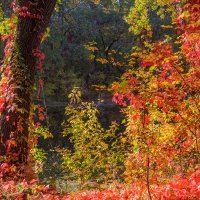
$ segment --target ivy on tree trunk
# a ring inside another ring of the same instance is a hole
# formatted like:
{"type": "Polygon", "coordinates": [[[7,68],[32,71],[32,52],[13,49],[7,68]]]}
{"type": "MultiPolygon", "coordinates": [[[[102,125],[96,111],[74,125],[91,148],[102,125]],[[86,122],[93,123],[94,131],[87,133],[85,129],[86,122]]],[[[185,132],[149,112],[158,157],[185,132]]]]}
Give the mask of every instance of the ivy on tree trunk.
{"type": "Polygon", "coordinates": [[[6,158],[7,162],[18,165],[27,163],[27,159],[29,150],[28,147],[29,125],[30,125],[29,118],[31,108],[33,87],[34,83],[34,74],[35,74],[38,56],[33,53],[38,51],[43,35],[48,24],[56,3],[56,0],[18,0],[15,4],[17,23],[13,34],[9,37],[5,51],[5,56],[2,68],[2,73],[0,97],[0,155],[6,158]]]}

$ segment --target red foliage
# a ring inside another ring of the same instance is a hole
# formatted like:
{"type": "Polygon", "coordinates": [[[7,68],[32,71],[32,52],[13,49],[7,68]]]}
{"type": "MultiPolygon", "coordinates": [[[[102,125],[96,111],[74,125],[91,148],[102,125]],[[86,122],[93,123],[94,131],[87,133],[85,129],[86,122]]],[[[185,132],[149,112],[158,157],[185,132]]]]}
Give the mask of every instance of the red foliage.
{"type": "MultiPolygon", "coordinates": [[[[120,184],[114,184],[109,188],[105,188],[100,191],[98,190],[87,190],[81,191],[71,195],[67,194],[63,195],[60,195],[55,191],[49,188],[49,186],[39,185],[38,186],[37,181],[33,180],[32,182],[28,183],[24,181],[19,183],[12,181],[8,181],[6,182],[0,181],[0,198],[5,198],[14,199],[18,200],[28,198],[34,200],[118,200],[133,199],[137,200],[142,199],[147,200],[148,196],[146,186],[143,182],[132,183],[134,184],[127,186],[120,184]]],[[[197,200],[200,198],[200,169],[187,177],[183,178],[176,176],[169,184],[163,185],[151,185],[152,195],[152,199],[155,200],[161,199],[166,200],[176,200],[180,199],[184,200],[188,199],[197,200]]]]}
{"type": "Polygon", "coordinates": [[[198,199],[199,191],[199,186],[194,186],[199,181],[199,177],[193,182],[191,177],[187,179],[175,179],[168,185],[154,187],[154,183],[158,184],[158,180],[168,179],[170,174],[182,174],[198,166],[199,141],[200,134],[198,121],[200,116],[198,104],[199,100],[200,71],[200,26],[198,22],[200,10],[200,0],[190,0],[184,5],[179,4],[176,0],[177,17],[175,21],[177,31],[179,35],[178,40],[180,47],[171,42],[162,41],[152,44],[152,51],[141,51],[138,55],[140,62],[140,67],[130,66],[129,70],[123,75],[120,82],[115,82],[113,85],[114,94],[113,101],[127,108],[126,113],[128,117],[128,129],[129,138],[134,138],[135,143],[132,148],[137,147],[136,151],[128,155],[130,155],[127,159],[127,173],[131,180],[135,179],[130,170],[137,171],[142,168],[143,172],[136,172],[137,176],[144,180],[146,175],[148,177],[146,181],[147,185],[151,184],[151,195],[153,198],[158,190],[159,193],[157,198],[172,199],[198,199]],[[156,179],[152,178],[154,173],[156,174],[156,179]],[[158,196],[163,192],[166,196],[158,196]],[[162,133],[162,129],[167,130],[162,133]],[[197,190],[193,190],[193,185],[197,190]]]}

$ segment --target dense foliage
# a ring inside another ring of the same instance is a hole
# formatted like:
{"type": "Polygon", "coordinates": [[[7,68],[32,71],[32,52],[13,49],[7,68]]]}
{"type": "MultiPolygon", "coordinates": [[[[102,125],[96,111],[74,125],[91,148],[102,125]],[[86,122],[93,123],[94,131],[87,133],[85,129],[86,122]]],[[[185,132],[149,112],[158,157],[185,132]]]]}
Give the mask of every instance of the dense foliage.
{"type": "Polygon", "coordinates": [[[154,199],[200,199],[199,147],[200,141],[199,118],[200,52],[200,0],[166,0],[118,1],[110,0],[58,1],[56,6],[47,0],[39,2],[19,0],[12,3],[13,15],[9,8],[9,2],[0,3],[0,34],[2,38],[0,51],[4,51],[3,63],[1,68],[0,101],[0,198],[5,199],[154,199]],[[43,165],[53,169],[59,168],[61,177],[55,177],[54,183],[47,177],[45,184],[50,182],[50,186],[41,185],[42,180],[35,180],[38,174],[46,175],[42,170],[43,165]],[[78,184],[79,191],[69,195],[67,188],[58,188],[57,184],[59,180],[78,184]],[[113,116],[106,120],[102,112],[107,112],[111,117],[111,107],[117,110],[113,121],[113,116]],[[59,121],[53,120],[53,112],[58,112],[57,106],[62,109],[59,121]],[[57,12],[52,17],[50,28],[46,30],[54,5],[57,12]],[[56,156],[57,161],[49,162],[48,152],[56,156]],[[55,146],[50,149],[47,143],[50,139],[55,146]],[[113,91],[112,103],[109,91],[113,91]],[[44,60],[46,68],[42,69],[44,60]],[[45,54],[39,50],[42,42],[41,48],[45,54]],[[40,146],[46,149],[46,153],[40,146]]]}
{"type": "Polygon", "coordinates": [[[86,102],[81,102],[80,92],[78,89],[74,89],[70,96],[71,101],[69,106],[66,107],[66,114],[67,120],[64,124],[64,128],[63,135],[69,137],[70,141],[74,146],[71,151],[66,149],[59,150],[63,156],[64,161],[63,166],[65,170],[69,177],[68,178],[72,178],[78,179],[83,183],[87,181],[93,181],[102,183],[111,180],[115,180],[120,177],[120,173],[122,170],[123,156],[122,148],[120,146],[119,137],[117,137],[116,133],[118,126],[115,121],[110,125],[109,129],[105,130],[100,123],[98,119],[98,112],[97,108],[93,102],[90,103],[86,102]]]}

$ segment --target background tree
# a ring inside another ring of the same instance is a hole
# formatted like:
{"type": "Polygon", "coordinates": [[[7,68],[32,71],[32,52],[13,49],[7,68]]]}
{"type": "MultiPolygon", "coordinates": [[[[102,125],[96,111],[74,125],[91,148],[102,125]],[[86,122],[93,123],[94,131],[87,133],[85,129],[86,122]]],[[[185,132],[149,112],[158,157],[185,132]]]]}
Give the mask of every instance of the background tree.
{"type": "Polygon", "coordinates": [[[61,129],[60,123],[63,121],[64,113],[64,107],[67,106],[68,101],[67,96],[74,87],[80,87],[83,95],[83,99],[89,101],[94,101],[97,105],[100,99],[104,100],[108,105],[107,115],[103,117],[111,121],[112,116],[109,113],[109,111],[113,112],[113,104],[111,100],[112,96],[108,91],[96,91],[94,86],[99,85],[103,85],[107,87],[124,71],[124,67],[115,65],[111,62],[101,63],[99,60],[109,59],[112,52],[116,50],[115,55],[116,62],[124,57],[118,53],[121,51],[129,53],[132,45],[132,36],[128,31],[128,26],[123,18],[124,14],[128,12],[128,6],[120,11],[117,10],[113,5],[111,1],[107,1],[101,3],[95,4],[91,1],[86,0],[82,1],[76,1],[64,1],[58,6],[59,12],[56,12],[52,19],[49,30],[51,37],[43,42],[42,46],[42,50],[45,54],[46,60],[45,60],[43,77],[44,81],[44,96],[41,95],[39,103],[43,105],[44,97],[46,102],[48,113],[50,129],[54,134],[55,138],[51,141],[55,146],[59,144],[66,145],[66,141],[59,138],[59,133],[61,129]]]}

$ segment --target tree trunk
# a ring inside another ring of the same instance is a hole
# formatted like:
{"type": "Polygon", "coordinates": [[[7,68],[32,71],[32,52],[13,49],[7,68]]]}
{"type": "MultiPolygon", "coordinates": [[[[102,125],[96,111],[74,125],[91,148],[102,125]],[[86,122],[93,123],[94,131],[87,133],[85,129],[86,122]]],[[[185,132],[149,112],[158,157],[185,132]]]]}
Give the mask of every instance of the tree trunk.
{"type": "Polygon", "coordinates": [[[18,0],[19,12],[18,21],[16,27],[7,43],[6,52],[7,54],[4,59],[1,83],[0,99],[0,156],[2,156],[6,159],[8,163],[13,163],[17,165],[26,164],[29,150],[28,146],[29,124],[30,126],[29,117],[32,100],[32,94],[34,82],[34,77],[37,61],[37,56],[32,53],[39,49],[42,37],[48,24],[56,3],[56,0],[18,0]]]}

